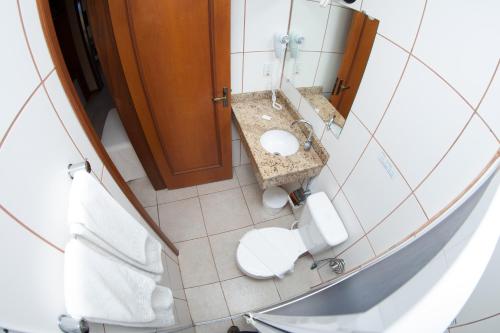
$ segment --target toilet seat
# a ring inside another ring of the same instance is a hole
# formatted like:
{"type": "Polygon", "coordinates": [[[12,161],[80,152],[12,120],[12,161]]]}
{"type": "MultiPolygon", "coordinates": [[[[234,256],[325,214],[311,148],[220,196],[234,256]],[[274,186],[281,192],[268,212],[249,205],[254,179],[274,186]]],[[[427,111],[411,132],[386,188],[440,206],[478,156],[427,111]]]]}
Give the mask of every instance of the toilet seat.
{"type": "Polygon", "coordinates": [[[288,272],[292,270],[295,262],[300,255],[308,251],[297,229],[291,230],[274,227],[269,228],[257,229],[247,232],[240,241],[237,251],[237,262],[240,269],[246,274],[255,278],[261,279],[268,278],[275,276],[282,277],[288,272]]]}

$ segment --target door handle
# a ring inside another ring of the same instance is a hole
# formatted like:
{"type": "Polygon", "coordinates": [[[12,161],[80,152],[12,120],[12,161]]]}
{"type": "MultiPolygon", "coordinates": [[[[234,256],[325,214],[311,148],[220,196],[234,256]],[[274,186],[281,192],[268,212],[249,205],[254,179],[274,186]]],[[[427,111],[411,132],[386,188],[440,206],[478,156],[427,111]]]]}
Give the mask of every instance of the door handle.
{"type": "Polygon", "coordinates": [[[228,105],[228,89],[229,88],[225,87],[223,89],[223,96],[219,97],[215,97],[213,98],[213,102],[218,102],[222,101],[223,103],[223,107],[227,107],[228,105]]]}

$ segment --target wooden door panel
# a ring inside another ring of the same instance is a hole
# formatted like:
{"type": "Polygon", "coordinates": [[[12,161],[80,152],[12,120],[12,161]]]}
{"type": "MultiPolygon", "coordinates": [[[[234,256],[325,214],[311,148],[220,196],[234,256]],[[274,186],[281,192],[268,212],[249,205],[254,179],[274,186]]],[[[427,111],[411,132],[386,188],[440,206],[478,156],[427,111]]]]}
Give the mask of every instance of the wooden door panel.
{"type": "Polygon", "coordinates": [[[152,152],[168,188],[176,188],[230,178],[232,174],[231,155],[230,104],[224,108],[222,103],[213,103],[212,98],[222,94],[223,87],[230,87],[229,33],[230,29],[230,0],[185,0],[181,1],[167,0],[109,0],[109,5],[112,24],[123,70],[138,117],[152,152]]]}
{"type": "Polygon", "coordinates": [[[369,17],[362,12],[355,12],[352,18],[351,25],[346,42],[346,48],[341,65],[339,69],[337,77],[332,94],[330,97],[330,101],[343,117],[347,118],[360,85],[371,51],[376,35],[379,21],[369,17]]]}
{"type": "Polygon", "coordinates": [[[145,92],[163,150],[173,174],[183,173],[199,169],[215,167],[222,165],[219,143],[215,105],[212,101],[214,90],[212,71],[210,8],[209,1],[182,1],[132,0],[127,2],[133,43],[145,92]]]}

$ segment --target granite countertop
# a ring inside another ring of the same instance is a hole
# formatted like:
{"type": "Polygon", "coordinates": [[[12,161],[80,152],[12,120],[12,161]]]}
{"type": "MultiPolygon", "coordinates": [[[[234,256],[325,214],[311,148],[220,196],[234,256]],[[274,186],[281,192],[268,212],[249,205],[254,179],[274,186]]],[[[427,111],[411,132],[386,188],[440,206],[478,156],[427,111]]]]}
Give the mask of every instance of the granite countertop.
{"type": "Polygon", "coordinates": [[[343,127],[345,123],[345,119],[322,93],[322,87],[309,87],[305,88],[300,88],[298,89],[301,94],[314,108],[318,110],[318,114],[322,120],[327,124],[333,116],[335,122],[338,126],[343,127]]]}
{"type": "Polygon", "coordinates": [[[248,153],[261,188],[265,189],[271,186],[277,186],[303,180],[318,175],[328,159],[328,154],[316,137],[313,138],[313,147],[308,151],[303,150],[303,145],[306,139],[306,126],[295,126],[291,129],[290,124],[295,120],[300,118],[297,111],[291,105],[281,92],[278,97],[278,102],[283,105],[283,109],[279,111],[272,108],[270,92],[252,93],[233,95],[232,100],[232,107],[236,125],[240,134],[241,139],[248,153]],[[288,156],[276,156],[266,151],[260,144],[260,138],[263,133],[272,129],[282,129],[294,134],[297,138],[300,145],[299,150],[296,154],[288,156]],[[263,115],[271,116],[271,120],[262,119],[263,115]]]}

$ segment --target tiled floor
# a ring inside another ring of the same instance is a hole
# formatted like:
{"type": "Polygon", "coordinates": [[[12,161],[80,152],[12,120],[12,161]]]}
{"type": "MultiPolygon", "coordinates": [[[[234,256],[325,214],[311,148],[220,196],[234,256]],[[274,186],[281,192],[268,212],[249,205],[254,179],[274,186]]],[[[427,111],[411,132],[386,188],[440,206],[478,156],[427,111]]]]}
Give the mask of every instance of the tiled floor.
{"type": "MultiPolygon", "coordinates": [[[[257,228],[275,226],[288,228],[296,220],[288,207],[275,217],[264,210],[261,201],[261,193],[250,165],[242,165],[234,168],[233,179],[176,190],[154,191],[146,178],[133,181],[129,184],[154,220],[158,221],[161,228],[180,250],[179,262],[185,294],[192,318],[195,323],[224,318],[271,305],[298,295],[321,283],[320,274],[315,270],[310,270],[312,259],[307,253],[296,262],[294,272],[283,279],[273,279],[259,280],[247,277],[238,269],[236,261],[236,250],[239,240],[247,231],[257,228]]],[[[197,332],[220,332],[230,326],[231,319],[197,328],[197,332]]]]}

